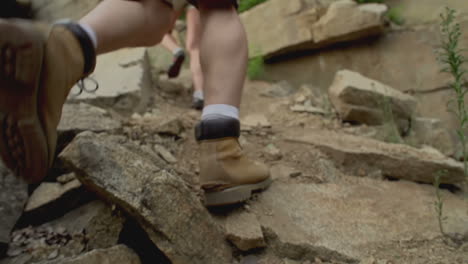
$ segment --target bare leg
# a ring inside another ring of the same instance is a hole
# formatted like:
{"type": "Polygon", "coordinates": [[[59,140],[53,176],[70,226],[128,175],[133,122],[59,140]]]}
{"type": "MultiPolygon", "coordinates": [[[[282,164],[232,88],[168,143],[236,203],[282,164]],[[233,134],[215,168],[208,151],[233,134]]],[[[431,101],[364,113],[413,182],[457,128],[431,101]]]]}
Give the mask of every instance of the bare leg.
{"type": "Polygon", "coordinates": [[[173,12],[171,7],[160,0],[146,0],[134,1],[112,0],[104,0],[79,22],[89,25],[96,33],[98,42],[97,53],[100,54],[122,48],[126,47],[149,46],[154,45],[160,42],[165,34],[168,32],[171,25],[173,12]]]}
{"type": "Polygon", "coordinates": [[[187,33],[186,48],[190,55],[190,67],[194,84],[194,91],[203,91],[203,74],[200,62],[200,50],[201,28],[199,12],[196,8],[188,8],[186,17],[187,23],[187,33]]]}
{"type": "Polygon", "coordinates": [[[200,184],[205,192],[205,205],[210,206],[218,206],[237,203],[249,199],[254,191],[259,191],[268,187],[271,182],[268,166],[247,158],[240,146],[238,140],[240,133],[240,126],[238,109],[240,104],[242,91],[246,73],[247,61],[247,41],[245,32],[231,0],[199,0],[202,28],[201,51],[201,63],[204,75],[205,84],[204,88],[206,105],[203,110],[201,123],[196,127],[196,137],[200,144],[200,184]]]}
{"type": "Polygon", "coordinates": [[[173,12],[172,21],[172,29],[167,33],[164,36],[161,43],[165,48],[172,52],[173,52],[181,48],[178,43],[177,41],[172,34],[173,29],[178,16],[179,18],[183,11],[183,9],[181,9],[173,12]]]}
{"type": "Polygon", "coordinates": [[[242,24],[230,0],[199,0],[199,8],[201,17],[202,33],[200,55],[205,83],[204,88],[206,105],[215,104],[226,104],[238,107],[240,106],[242,90],[245,78],[248,56],[247,38],[242,24]]]}
{"type": "Polygon", "coordinates": [[[180,49],[180,47],[173,35],[171,33],[167,33],[162,40],[161,44],[168,50],[172,52],[173,52],[176,50],[180,49]]]}

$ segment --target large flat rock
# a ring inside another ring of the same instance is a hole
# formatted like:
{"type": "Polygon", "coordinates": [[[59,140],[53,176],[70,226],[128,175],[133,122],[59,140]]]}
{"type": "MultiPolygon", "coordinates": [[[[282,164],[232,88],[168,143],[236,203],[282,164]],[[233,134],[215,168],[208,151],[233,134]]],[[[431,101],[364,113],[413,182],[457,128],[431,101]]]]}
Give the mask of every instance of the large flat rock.
{"type": "Polygon", "coordinates": [[[120,128],[121,124],[118,120],[113,119],[107,111],[98,107],[83,103],[77,104],[65,104],[62,111],[62,117],[60,122],[58,128],[59,133],[63,133],[67,132],[72,131],[76,133],[84,131],[101,132],[114,130],[120,128]]]}
{"type": "Polygon", "coordinates": [[[417,106],[417,100],[413,97],[381,83],[377,81],[370,79],[358,73],[347,70],[342,70],[337,72],[334,80],[329,89],[329,97],[331,102],[343,120],[348,121],[353,121],[371,125],[379,125],[388,122],[399,121],[397,119],[410,120],[417,106]]]}
{"type": "Polygon", "coordinates": [[[348,170],[354,172],[360,170],[371,171],[380,170],[384,176],[413,181],[430,183],[434,182],[434,177],[442,171],[446,170],[447,174],[441,178],[441,182],[453,184],[460,183],[465,180],[463,169],[463,164],[452,159],[448,158],[436,150],[427,148],[419,149],[401,144],[393,144],[381,142],[376,140],[362,137],[329,131],[310,130],[297,132],[288,136],[289,141],[312,145],[331,155],[334,160],[348,170]]]}
{"type": "Polygon", "coordinates": [[[70,145],[60,154],[60,158],[64,160],[75,168],[81,181],[87,186],[105,198],[119,205],[128,213],[137,219],[145,228],[153,242],[175,263],[229,263],[231,258],[230,250],[221,231],[197,197],[186,185],[183,181],[163,169],[165,162],[153,153],[146,152],[138,146],[126,142],[125,138],[85,132],[78,135],[70,145]]]}
{"type": "MultiPolygon", "coordinates": [[[[436,214],[434,208],[435,191],[433,187],[404,181],[396,182],[386,182],[363,178],[347,177],[338,182],[318,185],[312,184],[276,182],[253,203],[251,209],[257,216],[268,237],[269,244],[278,256],[294,259],[311,259],[318,257],[323,260],[333,259],[353,263],[370,255],[372,250],[379,246],[399,241],[431,239],[440,236],[436,214]]],[[[447,191],[441,191],[444,198],[444,214],[447,218],[445,225],[446,232],[464,234],[468,231],[468,203],[447,191]]]]}
{"type": "Polygon", "coordinates": [[[387,6],[380,4],[373,3],[369,4],[359,4],[351,0],[340,0],[331,4],[326,12],[314,26],[313,31],[314,41],[321,46],[328,44],[353,40],[381,34],[384,30],[384,15],[387,10],[387,6]]]}
{"type": "MultiPolygon", "coordinates": [[[[145,52],[146,48],[129,48],[123,49],[106,54],[98,56],[97,61],[96,68],[94,72],[90,77],[98,83],[99,87],[95,92],[84,92],[77,96],[79,90],[77,86],[73,88],[69,97],[71,99],[114,98],[124,94],[140,91],[149,87],[151,82],[149,76],[145,52]]],[[[90,79],[85,79],[85,85],[88,90],[93,90],[96,84],[90,79]]]]}
{"type": "Polygon", "coordinates": [[[270,0],[251,9],[240,16],[245,26],[251,48],[249,57],[261,56],[271,57],[287,53],[320,48],[334,43],[354,40],[383,33],[384,28],[383,15],[387,9],[385,5],[377,4],[369,4],[359,5],[355,2],[350,0],[344,0],[333,2],[327,10],[319,1],[297,0],[284,1],[280,0],[270,0]],[[274,23],[266,23],[266,21],[274,21],[274,23]]]}

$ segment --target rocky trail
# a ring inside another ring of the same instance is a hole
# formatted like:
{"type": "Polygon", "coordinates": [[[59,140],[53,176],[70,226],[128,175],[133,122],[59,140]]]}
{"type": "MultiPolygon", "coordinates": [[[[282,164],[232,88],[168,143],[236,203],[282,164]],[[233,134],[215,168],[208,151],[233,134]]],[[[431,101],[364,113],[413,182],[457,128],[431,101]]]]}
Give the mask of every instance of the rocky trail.
{"type": "MultiPolygon", "coordinates": [[[[121,255],[117,263],[139,263],[136,255],[120,243],[139,253],[143,263],[171,263],[162,253],[175,263],[227,263],[232,255],[241,263],[467,263],[468,249],[468,206],[461,193],[443,189],[447,233],[456,234],[457,240],[447,240],[440,234],[434,207],[435,189],[432,185],[396,179],[400,176],[384,171],[385,166],[372,167],[376,162],[394,164],[392,157],[379,156],[379,152],[390,155],[386,148],[392,148],[401,156],[417,150],[403,145],[388,144],[348,132],[359,128],[344,124],[330,113],[318,114],[293,110],[305,99],[311,99],[306,91],[292,92],[279,96],[277,92],[288,87],[261,81],[246,81],[242,113],[242,136],[240,140],[246,152],[270,165],[274,182],[270,188],[243,205],[208,211],[201,205],[197,180],[197,144],[191,134],[201,112],[190,109],[185,88],[176,96],[155,90],[151,96],[154,104],[143,113],[138,114],[119,106],[99,108],[83,102],[67,103],[60,128],[62,146],[66,146],[48,180],[35,188],[25,186],[18,192],[20,184],[4,173],[2,184],[16,188],[4,189],[18,196],[14,201],[19,204],[11,209],[17,216],[22,215],[12,236],[6,259],[0,263],[110,263],[115,254],[121,255]],[[149,255],[151,250],[161,252],[160,261],[149,255]],[[77,255],[77,259],[54,260],[77,255]],[[27,199],[25,210],[19,205],[27,199]],[[354,144],[352,148],[346,148],[346,144],[354,144]]],[[[404,158],[398,165],[408,170],[419,162],[404,158]]],[[[441,159],[436,151],[427,151],[428,159],[441,159]]],[[[424,162],[422,154],[413,157],[424,162]]]]}
{"type": "MultiPolygon", "coordinates": [[[[414,113],[423,101],[385,83],[369,78],[374,75],[341,66],[340,70],[326,73],[333,79],[326,88],[305,84],[298,86],[289,81],[249,80],[245,82],[241,114],[241,146],[250,157],[265,162],[270,167],[273,180],[271,187],[243,204],[221,208],[205,209],[198,181],[198,146],[194,138],[194,127],[201,113],[191,108],[191,72],[185,67],[179,78],[168,80],[165,73],[170,56],[159,47],[122,50],[101,56],[95,73],[85,83],[90,90],[99,82],[99,90],[78,95],[74,89],[64,109],[59,131],[57,158],[49,175],[43,183],[29,186],[13,177],[7,170],[0,166],[0,264],[155,264],[232,264],[468,264],[468,205],[462,165],[457,154],[457,147],[442,120],[420,114],[416,118],[414,113]],[[437,189],[433,185],[435,176],[442,171],[447,171],[442,175],[440,192],[443,198],[443,225],[445,236],[441,233],[435,206],[437,189]]],[[[341,41],[351,41],[375,34],[383,34],[382,6],[357,7],[346,0],[326,8],[305,9],[314,1],[290,1],[287,9],[272,6],[287,2],[272,0],[252,11],[271,8],[269,14],[288,11],[288,18],[276,30],[285,30],[293,23],[316,22],[312,35],[301,32],[288,35],[298,45],[277,41],[278,46],[269,46],[268,35],[258,36],[257,43],[265,43],[265,57],[307,47],[315,49],[341,41]],[[358,12],[377,12],[360,16],[366,18],[344,27],[337,18],[348,12],[358,12]]],[[[244,18],[253,29],[255,13],[246,13],[244,18]]],[[[54,13],[49,4],[43,13],[54,13]]],[[[278,62],[287,66],[291,61],[278,62]]]]}

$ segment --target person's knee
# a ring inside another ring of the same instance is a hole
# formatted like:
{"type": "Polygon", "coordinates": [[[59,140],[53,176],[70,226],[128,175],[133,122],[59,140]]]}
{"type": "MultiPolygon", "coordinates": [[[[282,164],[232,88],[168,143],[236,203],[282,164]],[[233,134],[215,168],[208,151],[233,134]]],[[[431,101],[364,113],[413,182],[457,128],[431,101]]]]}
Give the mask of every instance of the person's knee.
{"type": "Polygon", "coordinates": [[[171,7],[161,0],[145,0],[141,2],[143,2],[145,9],[146,23],[144,32],[145,36],[145,46],[151,46],[157,44],[161,42],[165,34],[171,30],[173,26],[173,12],[171,7]]]}

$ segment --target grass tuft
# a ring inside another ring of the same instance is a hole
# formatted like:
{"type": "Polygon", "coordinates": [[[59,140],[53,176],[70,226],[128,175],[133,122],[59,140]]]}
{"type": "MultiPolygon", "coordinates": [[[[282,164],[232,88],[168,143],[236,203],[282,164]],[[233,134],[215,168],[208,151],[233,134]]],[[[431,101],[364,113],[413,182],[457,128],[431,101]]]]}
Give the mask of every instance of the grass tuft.
{"type": "Polygon", "coordinates": [[[267,1],[268,0],[242,0],[240,1],[239,2],[239,7],[238,9],[239,13],[245,12],[246,11],[252,8],[257,5],[267,1]]]}
{"type": "Polygon", "coordinates": [[[454,93],[454,97],[448,103],[448,110],[456,116],[458,123],[457,135],[462,148],[462,152],[464,163],[464,174],[468,183],[468,155],[466,147],[467,138],[466,138],[465,134],[468,124],[468,115],[465,102],[465,96],[468,90],[465,86],[466,75],[466,71],[463,67],[466,60],[462,54],[462,50],[459,46],[459,41],[462,34],[460,25],[456,21],[456,11],[448,7],[447,6],[445,13],[441,14],[441,25],[442,41],[440,50],[438,52],[438,58],[443,67],[442,72],[450,73],[453,79],[449,86],[454,93]]]}
{"type": "Polygon", "coordinates": [[[444,204],[440,188],[440,183],[441,178],[446,176],[449,173],[445,170],[441,171],[438,171],[435,176],[434,187],[435,187],[436,201],[434,202],[434,206],[436,213],[438,221],[439,229],[442,235],[445,236],[446,234],[444,230],[444,222],[446,221],[446,217],[444,217],[443,212],[443,208],[444,204]]]}
{"type": "Polygon", "coordinates": [[[252,80],[259,79],[262,74],[263,76],[264,70],[264,60],[263,56],[259,56],[249,59],[247,71],[247,75],[250,80],[252,80]]]}

